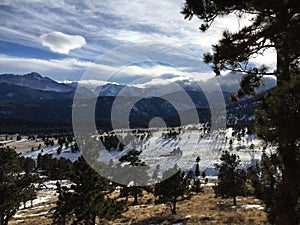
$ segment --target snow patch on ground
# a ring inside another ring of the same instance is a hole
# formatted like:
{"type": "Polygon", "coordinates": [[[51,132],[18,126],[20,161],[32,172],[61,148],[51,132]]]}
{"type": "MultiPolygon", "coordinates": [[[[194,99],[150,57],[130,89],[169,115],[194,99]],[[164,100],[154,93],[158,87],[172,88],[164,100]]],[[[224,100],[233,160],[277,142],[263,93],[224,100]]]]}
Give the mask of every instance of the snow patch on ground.
{"type": "Polygon", "coordinates": [[[29,157],[35,160],[37,160],[38,154],[44,155],[47,154],[52,155],[53,158],[57,158],[58,159],[63,157],[64,158],[69,159],[73,162],[75,162],[81,154],[80,152],[73,153],[71,152],[71,148],[63,149],[61,153],[58,156],[57,151],[60,145],[56,144],[55,145],[47,147],[42,148],[39,150],[30,151],[32,150],[30,149],[22,153],[22,156],[27,157],[29,157]]]}
{"type": "Polygon", "coordinates": [[[54,180],[50,180],[46,181],[42,184],[49,189],[55,189],[57,188],[56,183],[57,185],[57,181],[61,186],[64,186],[68,188],[72,187],[71,186],[71,185],[75,185],[76,184],[71,181],[67,180],[62,180],[58,181],[54,180]]]}
{"type": "Polygon", "coordinates": [[[255,204],[250,204],[248,205],[234,206],[232,206],[232,208],[236,208],[249,209],[257,209],[262,210],[265,208],[261,205],[255,204]]]}
{"type": "Polygon", "coordinates": [[[17,214],[13,217],[17,218],[30,217],[36,217],[46,215],[50,213],[48,211],[44,211],[42,212],[30,214],[25,214],[27,215],[21,214],[17,214]]]}
{"type": "MultiPolygon", "coordinates": [[[[47,202],[53,198],[55,196],[56,192],[55,190],[49,190],[43,189],[45,190],[41,190],[37,192],[37,198],[32,201],[32,206],[37,206],[41,204],[43,204],[47,202]]],[[[31,201],[27,201],[26,204],[27,207],[31,206],[31,201]]],[[[20,208],[21,209],[25,208],[24,207],[23,203],[21,203],[20,208]]]]}

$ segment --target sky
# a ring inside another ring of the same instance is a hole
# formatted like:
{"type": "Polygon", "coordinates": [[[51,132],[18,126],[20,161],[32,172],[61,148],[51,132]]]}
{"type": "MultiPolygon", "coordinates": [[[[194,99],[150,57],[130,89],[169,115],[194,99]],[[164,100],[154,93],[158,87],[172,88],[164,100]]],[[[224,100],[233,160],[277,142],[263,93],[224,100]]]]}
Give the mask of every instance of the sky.
{"type": "MultiPolygon", "coordinates": [[[[0,74],[5,73],[24,74],[34,71],[58,81],[70,81],[89,80],[108,81],[122,83],[139,83],[147,76],[154,77],[169,74],[187,75],[193,77],[201,77],[205,79],[213,74],[210,67],[201,62],[203,53],[211,51],[211,45],[216,44],[225,28],[235,32],[250,23],[248,16],[238,20],[235,16],[218,18],[210,29],[204,33],[198,29],[201,23],[198,19],[187,21],[180,12],[185,0],[167,0],[161,1],[131,0],[53,0],[49,1],[39,0],[2,0],[0,4],[0,74]]],[[[270,67],[274,67],[274,52],[265,52],[265,57],[259,57],[253,60],[254,63],[262,61],[270,67]]]]}

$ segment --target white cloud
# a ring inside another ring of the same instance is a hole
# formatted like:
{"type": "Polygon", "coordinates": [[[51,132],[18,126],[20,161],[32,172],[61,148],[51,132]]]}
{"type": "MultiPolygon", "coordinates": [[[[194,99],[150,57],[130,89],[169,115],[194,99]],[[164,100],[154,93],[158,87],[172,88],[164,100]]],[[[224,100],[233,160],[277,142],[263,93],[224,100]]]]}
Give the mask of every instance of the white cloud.
{"type": "Polygon", "coordinates": [[[270,72],[274,71],[276,69],[276,65],[277,59],[276,50],[274,48],[270,48],[268,49],[267,49],[261,54],[256,55],[256,56],[249,60],[251,62],[257,65],[261,65],[262,64],[266,65],[270,72]]]}
{"type": "Polygon", "coordinates": [[[50,33],[41,35],[40,38],[41,44],[46,47],[48,47],[51,51],[63,54],[69,54],[70,50],[78,48],[80,48],[86,44],[86,42],[85,38],[79,35],[70,35],[60,32],[52,32],[50,33]]]}

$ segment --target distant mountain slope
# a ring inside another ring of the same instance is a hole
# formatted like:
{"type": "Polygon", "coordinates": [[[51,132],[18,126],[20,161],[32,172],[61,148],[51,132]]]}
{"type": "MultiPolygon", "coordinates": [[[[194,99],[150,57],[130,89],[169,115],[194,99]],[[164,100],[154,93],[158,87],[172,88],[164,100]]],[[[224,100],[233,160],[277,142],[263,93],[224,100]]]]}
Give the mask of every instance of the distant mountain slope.
{"type": "MultiPolygon", "coordinates": [[[[7,125],[5,126],[10,126],[10,122],[17,120],[43,121],[62,122],[71,124],[72,120],[72,112],[73,98],[61,98],[59,99],[45,99],[37,101],[0,101],[0,120],[4,120],[7,125]]],[[[160,98],[145,98],[137,102],[130,110],[129,118],[118,122],[121,127],[124,123],[125,128],[129,122],[130,127],[147,127],[152,118],[157,117],[163,118],[168,126],[177,126],[182,125],[180,121],[179,115],[185,115],[185,118],[190,118],[192,123],[196,123],[195,118],[190,116],[195,109],[188,109],[183,111],[176,109],[168,102],[160,98]]],[[[253,113],[257,103],[257,99],[248,99],[235,104],[227,105],[227,124],[233,126],[239,126],[250,125],[254,123],[253,113]]],[[[111,128],[111,112],[112,106],[115,100],[115,97],[106,96],[104,97],[98,97],[97,103],[95,109],[95,119],[102,128],[109,129],[111,128]]],[[[210,108],[196,108],[198,115],[199,122],[210,122],[210,108]]],[[[93,101],[86,100],[82,100],[82,106],[92,108],[93,101]]],[[[126,105],[119,105],[117,108],[119,113],[121,113],[128,109],[126,105]]],[[[122,97],[124,102],[133,100],[128,97],[122,97]]],[[[82,121],[89,119],[82,115],[82,121]]],[[[113,119],[123,118],[118,116],[113,119]]],[[[21,123],[19,127],[23,127],[21,123]]],[[[0,128],[0,134],[2,128],[0,128]]]]}
{"type": "Polygon", "coordinates": [[[0,100],[3,101],[23,102],[24,101],[36,101],[54,99],[58,99],[69,98],[71,97],[71,93],[66,93],[50,91],[44,91],[23,86],[19,86],[14,84],[8,83],[0,83],[0,100]]]}
{"type": "Polygon", "coordinates": [[[47,77],[42,77],[39,73],[33,72],[28,74],[23,75],[5,74],[0,75],[0,83],[5,84],[9,84],[19,86],[26,87],[37,90],[48,91],[63,93],[71,92],[75,90],[71,87],[65,84],[56,82],[47,77]]]}

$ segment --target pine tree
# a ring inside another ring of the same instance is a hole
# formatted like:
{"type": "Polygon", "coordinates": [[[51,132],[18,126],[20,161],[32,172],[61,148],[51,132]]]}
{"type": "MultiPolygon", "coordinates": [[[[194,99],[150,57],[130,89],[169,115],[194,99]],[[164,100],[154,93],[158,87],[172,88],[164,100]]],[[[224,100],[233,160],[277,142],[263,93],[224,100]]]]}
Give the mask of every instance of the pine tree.
{"type": "Polygon", "coordinates": [[[257,198],[262,199],[265,203],[266,207],[266,211],[268,214],[268,218],[271,223],[275,223],[278,217],[277,212],[280,205],[281,193],[281,182],[280,165],[280,161],[277,154],[275,152],[268,155],[265,151],[262,155],[261,160],[260,166],[252,167],[248,169],[248,175],[254,194],[257,198]]]}
{"type": "Polygon", "coordinates": [[[261,167],[257,164],[255,165],[253,165],[247,169],[247,179],[249,183],[249,190],[248,190],[250,195],[254,195],[255,197],[259,199],[263,199],[263,186],[261,172],[261,167]]]}
{"type": "Polygon", "coordinates": [[[59,155],[60,155],[62,151],[62,148],[60,147],[58,147],[56,151],[58,156],[59,155]]]}
{"type": "Polygon", "coordinates": [[[160,169],[160,165],[158,163],[155,168],[151,177],[152,179],[157,180],[158,178],[159,173],[160,169]]]}
{"type": "MultiPolygon", "coordinates": [[[[271,154],[269,163],[273,163],[273,165],[264,168],[265,172],[269,169],[268,173],[272,174],[275,170],[279,171],[274,182],[277,184],[276,191],[273,191],[274,195],[267,198],[272,201],[266,199],[267,211],[273,222],[279,224],[296,224],[300,222],[300,195],[300,149],[298,143],[300,135],[298,125],[300,121],[300,116],[299,112],[300,104],[300,79],[299,74],[292,74],[289,82],[284,84],[280,87],[274,88],[271,92],[267,93],[265,98],[262,103],[256,111],[255,116],[257,122],[256,129],[257,135],[265,140],[270,144],[277,147],[277,151],[271,154]]],[[[266,194],[266,196],[271,195],[267,187],[268,183],[264,183],[266,194]]]]}
{"type": "Polygon", "coordinates": [[[61,186],[57,183],[59,196],[53,217],[54,224],[64,224],[72,220],[74,224],[81,224],[94,225],[97,217],[99,220],[106,219],[112,219],[118,217],[126,209],[124,202],[109,198],[108,195],[114,190],[113,187],[108,180],[102,177],[91,168],[89,166],[81,156],[74,164],[71,177],[71,181],[75,183],[70,189],[61,186]]]}
{"type": "MultiPolygon", "coordinates": [[[[24,195],[28,189],[32,187],[33,177],[27,174],[21,176],[22,169],[21,165],[21,161],[18,154],[12,149],[8,148],[0,148],[0,209],[0,225],[7,225],[9,221],[20,207],[20,203],[24,200],[24,195]]],[[[34,193],[33,189],[31,193],[34,193]]],[[[31,198],[26,198],[29,200],[31,198]]]]}
{"type": "Polygon", "coordinates": [[[187,176],[191,183],[191,191],[198,193],[203,192],[202,184],[204,184],[208,182],[208,178],[206,178],[206,173],[203,171],[201,175],[202,177],[202,181],[200,178],[200,168],[199,164],[200,160],[201,160],[199,156],[196,158],[196,162],[194,171],[190,171],[187,176]]]}
{"type": "Polygon", "coordinates": [[[138,196],[142,196],[143,190],[150,191],[150,188],[144,185],[150,178],[147,172],[148,166],[138,158],[142,151],[138,151],[134,149],[131,149],[127,154],[120,157],[119,161],[122,162],[129,162],[129,165],[124,166],[118,170],[118,177],[122,178],[123,183],[126,181],[131,181],[130,176],[134,175],[134,178],[132,179],[133,183],[128,185],[122,185],[122,188],[120,192],[120,197],[124,197],[128,198],[128,196],[133,196],[134,200],[133,204],[138,204],[138,196]],[[132,171],[136,168],[140,168],[135,171],[132,171]]]}
{"type": "Polygon", "coordinates": [[[217,168],[219,172],[218,179],[218,185],[214,187],[215,192],[216,196],[228,197],[232,197],[233,201],[233,205],[236,205],[236,197],[239,195],[245,195],[246,193],[246,172],[243,170],[238,168],[240,164],[240,161],[238,156],[234,154],[230,154],[228,151],[224,151],[220,159],[222,161],[221,164],[217,164],[216,167],[217,168]]]}
{"type": "Polygon", "coordinates": [[[24,169],[25,173],[27,173],[28,174],[32,172],[32,171],[35,167],[35,163],[33,159],[28,157],[22,157],[24,156],[20,157],[20,160],[22,169],[24,169]]]}
{"type": "Polygon", "coordinates": [[[31,201],[31,207],[32,205],[32,201],[37,197],[35,188],[34,183],[38,183],[39,179],[37,176],[32,176],[28,174],[26,174],[19,182],[20,187],[22,187],[20,190],[20,194],[21,200],[23,203],[23,207],[26,208],[26,203],[27,201],[31,201]]]}
{"type": "Polygon", "coordinates": [[[196,159],[196,165],[195,172],[195,176],[198,177],[200,176],[200,166],[199,165],[200,159],[199,155],[196,159]]]}
{"type": "Polygon", "coordinates": [[[184,198],[184,196],[189,195],[190,190],[189,186],[190,182],[183,172],[180,169],[179,171],[177,165],[174,166],[174,167],[164,172],[162,177],[162,181],[160,182],[155,185],[154,195],[159,197],[158,201],[156,202],[160,202],[167,203],[170,207],[172,214],[176,214],[177,209],[176,208],[176,204],[179,198],[180,197],[184,198]]]}
{"type": "Polygon", "coordinates": [[[262,124],[264,128],[259,128],[262,137],[266,137],[265,141],[269,141],[270,135],[273,135],[273,142],[277,147],[277,154],[280,161],[280,168],[282,176],[280,201],[275,204],[277,216],[275,223],[282,225],[290,225],[299,223],[299,192],[300,176],[299,172],[300,156],[299,158],[298,140],[300,136],[299,132],[290,132],[297,131],[299,123],[295,123],[298,119],[297,110],[294,110],[294,97],[295,93],[287,91],[287,86],[293,82],[293,75],[299,77],[300,41],[300,19],[299,15],[300,9],[300,3],[298,0],[272,1],[257,1],[253,0],[245,1],[226,1],[214,0],[210,1],[202,0],[185,0],[185,4],[182,11],[186,18],[190,19],[195,16],[204,22],[199,29],[206,32],[217,17],[231,14],[235,14],[238,19],[246,15],[251,15],[253,18],[250,25],[242,28],[237,32],[224,31],[223,36],[217,45],[213,45],[213,54],[207,53],[204,57],[204,61],[211,64],[216,74],[219,75],[222,70],[230,70],[236,72],[241,72],[245,74],[240,83],[240,90],[232,97],[236,100],[244,95],[255,94],[255,88],[261,85],[261,78],[266,75],[275,75],[277,79],[277,88],[268,95],[265,96],[265,101],[270,103],[260,111],[260,122],[256,120],[258,128],[262,124]],[[250,59],[270,48],[275,49],[277,54],[277,69],[273,72],[267,72],[267,68],[263,65],[258,66],[248,63],[250,59]],[[290,107],[293,111],[292,115],[289,111],[290,107]],[[293,101],[285,101],[290,98],[293,101]]]}

